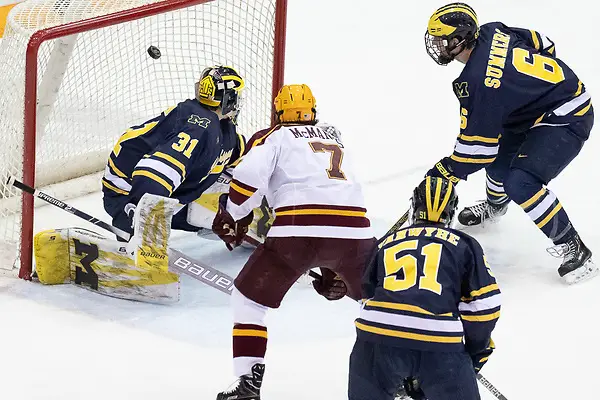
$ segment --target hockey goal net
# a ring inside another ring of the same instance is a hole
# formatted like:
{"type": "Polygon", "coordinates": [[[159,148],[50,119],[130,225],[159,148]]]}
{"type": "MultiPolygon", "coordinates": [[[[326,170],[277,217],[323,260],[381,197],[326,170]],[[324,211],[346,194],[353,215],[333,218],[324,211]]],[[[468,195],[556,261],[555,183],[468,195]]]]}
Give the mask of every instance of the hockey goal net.
{"type": "Polygon", "coordinates": [[[16,6],[10,13],[0,48],[0,183],[0,270],[19,270],[19,277],[27,279],[31,276],[34,200],[5,183],[10,175],[38,188],[45,187],[58,198],[68,198],[99,190],[101,173],[116,139],[130,126],[139,124],[183,100],[194,97],[194,85],[204,67],[219,64],[234,66],[246,81],[238,124],[241,133],[248,136],[272,123],[272,99],[283,82],[286,0],[29,0],[16,6]]]}

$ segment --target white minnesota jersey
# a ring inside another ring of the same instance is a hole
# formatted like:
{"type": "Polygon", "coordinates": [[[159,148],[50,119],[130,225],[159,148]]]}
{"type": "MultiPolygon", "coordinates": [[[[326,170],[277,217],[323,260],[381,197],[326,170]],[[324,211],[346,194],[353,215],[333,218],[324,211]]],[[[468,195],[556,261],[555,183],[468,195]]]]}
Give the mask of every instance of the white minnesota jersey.
{"type": "Polygon", "coordinates": [[[294,125],[279,125],[274,128],[259,132],[252,137],[248,144],[249,151],[235,169],[230,187],[227,209],[236,220],[243,218],[254,208],[259,206],[264,195],[275,212],[275,220],[267,235],[273,237],[305,236],[361,239],[373,237],[366,211],[361,185],[356,180],[352,166],[346,154],[339,132],[332,126],[294,125]]]}

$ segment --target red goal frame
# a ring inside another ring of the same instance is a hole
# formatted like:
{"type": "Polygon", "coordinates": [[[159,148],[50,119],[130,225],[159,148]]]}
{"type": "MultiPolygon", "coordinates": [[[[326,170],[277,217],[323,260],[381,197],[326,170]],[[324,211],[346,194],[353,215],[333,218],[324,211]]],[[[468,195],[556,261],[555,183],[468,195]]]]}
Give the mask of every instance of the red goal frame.
{"type": "MultiPolygon", "coordinates": [[[[37,93],[37,82],[38,78],[37,67],[39,47],[46,41],[70,35],[102,28],[170,11],[210,2],[215,0],[166,0],[160,2],[123,11],[40,30],[33,34],[28,43],[26,54],[25,92],[24,111],[24,137],[23,180],[25,184],[33,187],[35,183],[35,165],[37,93]]],[[[33,254],[34,197],[23,193],[21,211],[22,211],[20,249],[20,263],[19,278],[31,281],[33,254]]],[[[287,0],[276,0],[274,54],[272,89],[272,100],[274,100],[279,90],[283,86],[285,57],[287,6],[287,0]]],[[[271,119],[274,124],[274,113],[271,119]]]]}

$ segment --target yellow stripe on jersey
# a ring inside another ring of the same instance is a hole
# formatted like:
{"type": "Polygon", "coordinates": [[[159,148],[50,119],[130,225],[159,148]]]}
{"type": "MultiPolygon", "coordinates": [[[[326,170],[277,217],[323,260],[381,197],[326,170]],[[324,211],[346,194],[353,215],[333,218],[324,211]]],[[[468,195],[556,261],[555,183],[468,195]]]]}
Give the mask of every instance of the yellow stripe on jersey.
{"type": "Polygon", "coordinates": [[[136,170],[133,174],[132,176],[144,176],[155,181],[156,182],[160,184],[168,190],[170,196],[171,193],[172,195],[173,190],[173,186],[166,181],[162,178],[158,176],[151,172],[143,170],[136,170]]]}
{"type": "Polygon", "coordinates": [[[499,290],[499,289],[498,285],[494,283],[494,284],[489,285],[477,290],[470,292],[470,297],[468,298],[465,297],[461,298],[461,301],[469,301],[473,299],[475,297],[491,292],[495,290],[499,290]]]}
{"type": "Polygon", "coordinates": [[[573,115],[577,116],[582,116],[588,112],[592,105],[590,100],[590,103],[588,105],[578,112],[573,115]]]}
{"type": "Polygon", "coordinates": [[[366,306],[370,306],[397,310],[413,312],[428,315],[434,316],[453,317],[452,313],[436,314],[417,306],[407,304],[376,301],[370,300],[366,302],[366,306]]]}
{"type": "Polygon", "coordinates": [[[170,112],[174,110],[176,107],[177,106],[172,106],[168,108],[162,113],[166,116],[168,116],[170,112]]]}
{"type": "Polygon", "coordinates": [[[233,162],[228,165],[228,167],[236,167],[241,161],[243,157],[245,150],[245,141],[243,137],[238,133],[237,133],[240,146],[239,157],[233,162]]]}
{"type": "Polygon", "coordinates": [[[498,186],[503,186],[503,183],[497,181],[493,179],[487,174],[486,175],[487,179],[492,183],[498,186]]]}
{"type": "Polygon", "coordinates": [[[532,40],[535,48],[536,50],[540,50],[540,42],[536,31],[532,30],[530,30],[532,36],[532,40]]]}
{"type": "Polygon", "coordinates": [[[110,167],[116,174],[118,176],[122,178],[128,179],[127,175],[123,173],[120,169],[117,168],[113,161],[111,156],[109,156],[108,162],[110,167]]]}
{"type": "Polygon", "coordinates": [[[261,144],[267,139],[267,137],[271,135],[276,129],[280,128],[280,125],[277,125],[274,127],[264,135],[260,138],[253,142],[251,148],[252,148],[261,144]]]}
{"type": "Polygon", "coordinates": [[[146,124],[140,128],[133,129],[131,128],[126,131],[119,139],[113,148],[113,152],[117,157],[119,154],[122,146],[122,142],[138,137],[147,133],[155,127],[159,122],[155,121],[146,124]]]}
{"type": "Polygon", "coordinates": [[[130,193],[128,192],[110,184],[104,179],[103,178],[102,183],[103,185],[109,189],[115,192],[120,194],[127,195],[130,193]]]}
{"type": "Polygon", "coordinates": [[[362,217],[366,217],[366,212],[360,211],[341,210],[325,209],[301,209],[297,210],[292,210],[286,211],[276,212],[277,216],[294,215],[330,215],[343,216],[362,217]]]}
{"type": "Polygon", "coordinates": [[[233,329],[233,336],[245,336],[260,337],[267,338],[267,331],[260,330],[244,329],[233,329]]]}
{"type": "Polygon", "coordinates": [[[234,182],[233,181],[230,183],[230,187],[236,191],[248,197],[250,197],[255,193],[241,187],[234,182]]]}
{"type": "Polygon", "coordinates": [[[577,97],[578,96],[582,93],[583,85],[582,81],[578,81],[578,88],[576,92],[573,97],[577,97]]]}
{"type": "Polygon", "coordinates": [[[450,158],[455,161],[463,163],[479,164],[483,164],[492,163],[496,158],[497,157],[489,158],[478,159],[472,158],[460,157],[453,154],[450,158]]]}
{"type": "Polygon", "coordinates": [[[476,141],[484,143],[493,144],[497,144],[499,141],[499,137],[497,138],[492,138],[480,136],[469,136],[462,134],[461,133],[458,137],[460,140],[472,142],[472,141],[476,141]]]}
{"type": "Polygon", "coordinates": [[[524,209],[525,209],[529,207],[539,199],[546,191],[546,190],[547,189],[543,188],[539,191],[528,200],[521,204],[519,205],[524,209]]]}
{"type": "Polygon", "coordinates": [[[177,167],[181,172],[182,178],[185,178],[186,172],[185,165],[173,157],[165,153],[160,152],[156,152],[152,155],[161,158],[168,161],[169,162],[173,165],[177,167]]]}
{"type": "Polygon", "coordinates": [[[537,227],[541,229],[542,228],[555,216],[555,214],[559,212],[562,207],[562,206],[559,202],[552,211],[541,221],[537,224],[537,227]]]}
{"type": "Polygon", "coordinates": [[[355,324],[357,328],[364,331],[381,335],[396,337],[400,338],[416,340],[429,342],[446,343],[462,343],[462,337],[460,336],[451,337],[420,334],[398,331],[390,329],[380,328],[367,325],[361,323],[357,321],[355,324]]]}
{"type": "Polygon", "coordinates": [[[491,314],[477,315],[469,315],[461,314],[461,318],[466,321],[473,322],[485,322],[500,318],[500,311],[491,314]]]}
{"type": "Polygon", "coordinates": [[[508,196],[505,194],[507,193],[501,193],[493,191],[488,188],[487,189],[487,193],[493,196],[500,197],[508,196]]]}

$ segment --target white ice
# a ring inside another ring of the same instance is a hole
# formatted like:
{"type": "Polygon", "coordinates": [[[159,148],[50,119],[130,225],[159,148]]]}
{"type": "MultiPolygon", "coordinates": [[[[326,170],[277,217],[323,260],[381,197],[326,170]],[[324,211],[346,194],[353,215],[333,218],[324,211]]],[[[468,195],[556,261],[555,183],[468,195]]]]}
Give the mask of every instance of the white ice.
{"type": "MultiPolygon", "coordinates": [[[[429,15],[444,2],[384,0],[289,0],[286,83],[310,83],[318,101],[321,119],[336,124],[341,129],[350,152],[354,152],[365,187],[369,211],[380,235],[405,211],[410,192],[430,166],[451,151],[459,127],[458,104],[451,90],[451,82],[460,72],[461,66],[437,67],[424,52],[423,36],[429,15]]],[[[157,306],[104,297],[71,285],[47,287],[10,278],[0,278],[0,399],[125,399],[129,400],[210,399],[232,382],[231,355],[231,326],[228,296],[183,276],[181,302],[173,306],[157,306]]],[[[513,205],[499,224],[471,231],[483,244],[504,295],[503,313],[493,335],[497,348],[482,373],[510,399],[600,399],[596,380],[600,346],[596,346],[600,292],[600,278],[579,285],[565,286],[555,273],[559,262],[544,251],[550,244],[518,207],[513,205]]],[[[353,320],[358,307],[349,299],[328,303],[307,286],[297,285],[290,291],[282,307],[270,314],[267,365],[263,394],[264,400],[332,399],[346,399],[348,357],[354,338],[353,320]]],[[[482,22],[501,20],[508,25],[540,30],[556,42],[558,55],[574,69],[591,93],[599,92],[596,4],[587,0],[558,1],[471,0],[482,22]]],[[[599,142],[594,133],[579,156],[550,186],[560,199],[585,242],[594,251],[600,251],[600,234],[597,229],[599,142]]],[[[244,250],[229,254],[221,244],[178,235],[176,246],[193,256],[214,263],[233,276],[249,254],[244,250]]],[[[36,229],[88,225],[48,205],[37,210],[36,229]]],[[[485,196],[481,172],[459,186],[461,207],[485,196]]],[[[102,209],[99,193],[70,201],[73,205],[108,220],[102,209]]],[[[483,387],[482,399],[494,399],[483,387]]]]}

